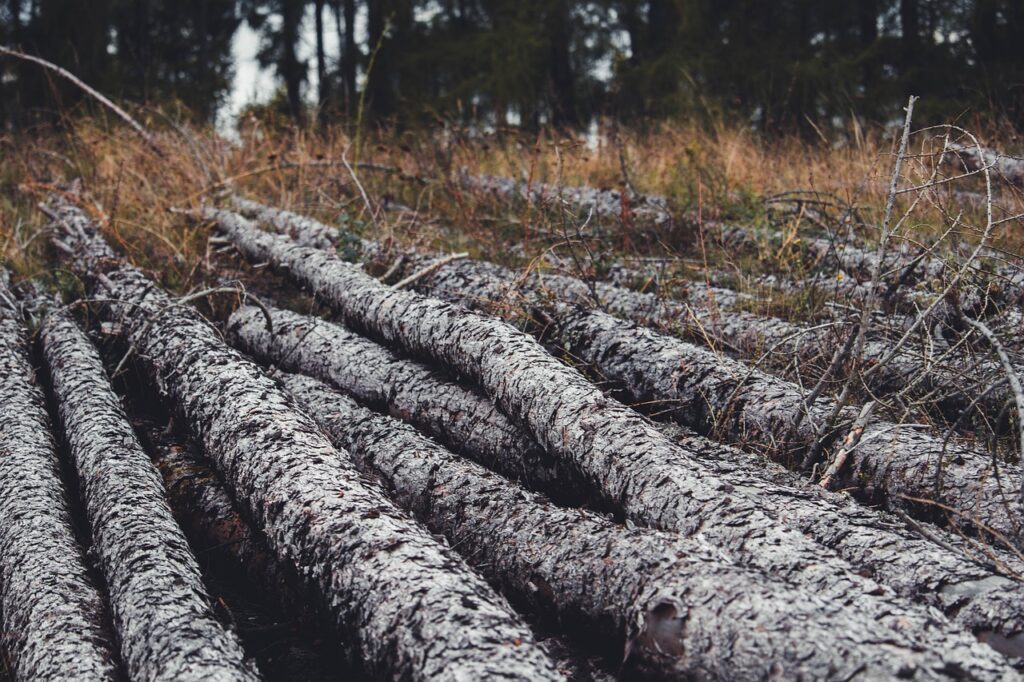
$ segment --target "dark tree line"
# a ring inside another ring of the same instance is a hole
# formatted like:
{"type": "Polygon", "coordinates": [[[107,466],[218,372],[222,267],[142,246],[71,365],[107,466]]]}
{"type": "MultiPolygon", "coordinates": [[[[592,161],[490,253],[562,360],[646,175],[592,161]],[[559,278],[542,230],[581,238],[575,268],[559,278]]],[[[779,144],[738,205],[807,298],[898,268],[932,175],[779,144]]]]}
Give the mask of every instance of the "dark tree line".
{"type": "MultiPolygon", "coordinates": [[[[104,91],[138,102],[180,101],[199,119],[211,119],[227,94],[233,71],[231,39],[243,21],[261,33],[260,61],[279,77],[281,110],[301,121],[363,117],[409,123],[438,116],[488,124],[579,126],[602,114],[627,120],[731,115],[768,131],[803,129],[845,121],[852,113],[868,120],[888,120],[910,92],[924,96],[922,117],[949,118],[968,112],[998,113],[1019,126],[1024,120],[1024,51],[1015,43],[1024,32],[1024,1],[1005,0],[317,0],[0,0],[0,37],[2,41],[65,66],[104,91]]],[[[78,95],[35,69],[5,61],[0,89],[4,119],[15,123],[74,102],[78,95]]]]}

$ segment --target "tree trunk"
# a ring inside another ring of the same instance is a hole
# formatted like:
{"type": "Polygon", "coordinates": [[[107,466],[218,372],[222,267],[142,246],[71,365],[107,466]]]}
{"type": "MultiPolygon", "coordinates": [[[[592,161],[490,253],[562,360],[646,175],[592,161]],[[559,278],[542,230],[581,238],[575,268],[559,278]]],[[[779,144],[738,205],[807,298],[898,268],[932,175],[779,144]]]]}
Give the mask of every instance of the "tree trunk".
{"type": "MultiPolygon", "coordinates": [[[[526,427],[548,452],[582,474],[593,492],[640,524],[690,534],[699,532],[739,563],[761,568],[778,577],[837,599],[847,599],[885,622],[900,610],[906,624],[915,623],[923,630],[937,624],[915,608],[894,603],[891,594],[858,575],[830,551],[778,523],[765,510],[769,503],[755,491],[740,491],[701,466],[694,456],[668,439],[639,414],[605,396],[578,373],[555,359],[531,338],[504,323],[437,300],[382,285],[357,268],[328,253],[295,245],[291,240],[264,232],[234,213],[210,210],[206,214],[249,260],[271,264],[318,295],[345,318],[347,322],[418,357],[429,358],[480,384],[500,409],[526,427]]],[[[972,640],[953,643],[960,637],[941,624],[927,636],[949,640],[949,646],[974,648],[972,640]]],[[[964,652],[966,659],[985,654],[964,652]]]]}
{"type": "Polygon", "coordinates": [[[538,610],[555,612],[566,628],[585,627],[624,647],[626,670],[658,678],[745,679],[815,677],[825,669],[841,679],[854,674],[891,678],[897,671],[939,669],[944,651],[917,652],[917,642],[835,601],[797,589],[726,562],[707,542],[652,530],[627,530],[588,512],[558,508],[430,442],[410,428],[365,409],[314,379],[293,375],[282,378],[286,386],[340,446],[350,452],[367,474],[381,477],[400,504],[414,511],[434,532],[442,532],[497,583],[538,610]]]}
{"type": "Polygon", "coordinates": [[[336,11],[342,12],[344,19],[344,32],[339,31],[339,49],[342,50],[341,67],[342,78],[344,85],[346,101],[345,105],[347,113],[351,116],[357,100],[357,86],[356,79],[359,56],[359,51],[355,41],[355,19],[356,11],[355,0],[339,0],[339,7],[336,11]]]}
{"type": "Polygon", "coordinates": [[[110,301],[103,314],[124,327],[129,340],[165,399],[175,406],[257,527],[264,532],[278,559],[293,567],[318,590],[337,627],[354,645],[356,656],[374,676],[413,679],[486,679],[492,677],[547,680],[557,678],[552,665],[510,607],[456,556],[391,505],[380,489],[368,484],[352,465],[347,453],[336,451],[317,426],[261,369],[224,344],[215,329],[191,310],[178,305],[137,270],[123,264],[97,234],[96,228],[81,211],[54,197],[63,246],[76,255],[71,264],[99,299],[110,301]]]}
{"type": "MultiPolygon", "coordinates": [[[[465,188],[502,201],[526,201],[533,205],[552,206],[559,210],[566,205],[581,219],[592,218],[617,221],[624,216],[622,193],[618,190],[600,189],[584,186],[559,186],[536,182],[528,183],[497,176],[475,176],[463,174],[458,181],[465,188]]],[[[655,227],[659,236],[664,237],[664,229],[673,225],[673,215],[666,198],[655,195],[639,195],[629,199],[626,207],[631,225],[635,223],[655,227]]]]}
{"type": "MultiPolygon", "coordinates": [[[[698,411],[674,410],[691,426],[707,434],[720,417],[739,379],[757,376],[762,384],[745,389],[753,406],[761,403],[765,395],[777,395],[781,389],[789,398],[785,409],[756,407],[763,412],[761,421],[754,421],[732,406],[733,426],[717,435],[748,445],[760,442],[770,456],[786,464],[818,439],[812,427],[823,420],[830,408],[823,398],[816,403],[816,419],[803,419],[801,432],[789,435],[787,426],[779,426],[779,413],[789,414],[787,425],[802,412],[803,392],[795,385],[733,363],[727,372],[719,362],[721,356],[657,334],[648,335],[698,358],[710,373],[691,372],[676,378],[680,370],[666,366],[664,379],[659,375],[662,392],[658,397],[642,387],[647,378],[630,373],[634,402],[667,401],[669,406],[679,403],[681,387],[672,387],[687,376],[720,385],[714,391],[702,385],[692,396],[707,394],[707,407],[698,411]]],[[[693,307],[602,283],[587,283],[571,277],[533,273],[521,279],[502,266],[467,259],[449,263],[416,284],[422,290],[454,303],[506,312],[520,290],[525,290],[531,302],[542,307],[549,297],[593,308],[596,298],[606,310],[640,321],[660,320],[664,326],[676,326],[693,317],[693,307]],[[535,292],[548,294],[538,301],[535,292]]],[[[946,449],[928,436],[903,429],[859,447],[858,452],[882,452],[883,443],[919,443],[907,451],[902,472],[892,463],[855,488],[871,488],[878,497],[901,506],[897,493],[925,499],[935,499],[935,492],[929,490],[926,472],[944,471],[953,487],[939,496],[956,510],[977,509],[979,494],[986,490],[982,520],[1014,538],[1018,524],[1006,510],[999,512],[1000,484],[989,475],[976,482],[970,478],[992,468],[981,454],[958,447],[967,456],[963,468],[940,465],[946,449]]],[[[708,326],[698,325],[700,335],[727,339],[731,347],[754,357],[773,347],[791,363],[794,356],[803,359],[802,368],[829,358],[838,341],[829,330],[808,330],[776,318],[761,318],[746,312],[723,312],[708,326]]],[[[930,391],[940,392],[939,408],[950,415],[969,406],[978,395],[959,388],[965,383],[959,372],[936,372],[931,379],[920,382],[930,391]]],[[[898,390],[925,370],[918,359],[907,353],[897,355],[878,375],[874,389],[898,390]]],[[[287,227],[298,242],[315,244],[340,238],[338,231],[314,221],[302,222],[289,219],[288,214],[276,213],[273,227],[282,231],[287,227]]],[[[600,313],[565,312],[596,329],[619,330],[626,336],[648,337],[632,324],[600,313]]],[[[604,349],[586,356],[611,378],[624,374],[604,349]]],[[[998,409],[1008,396],[1005,386],[977,403],[986,409],[998,409]]],[[[888,353],[889,345],[878,340],[865,345],[865,358],[879,360],[888,353]]],[[[694,302],[720,299],[720,290],[697,290],[694,302]]],[[[920,505],[910,505],[932,519],[944,516],[943,510],[933,507],[928,511],[920,505]]],[[[629,346],[613,346],[619,354],[629,355],[629,346]]],[[[875,469],[864,460],[862,475],[875,469]]],[[[896,428],[883,422],[877,427],[884,431],[896,428]]],[[[593,343],[584,335],[573,344],[593,343]]],[[[372,245],[362,246],[362,253],[373,254],[372,245]]],[[[697,405],[692,397],[682,403],[691,408],[697,405]]]]}
{"type": "MultiPolygon", "coordinates": [[[[243,573],[285,613],[304,619],[314,616],[311,626],[317,627],[315,615],[310,613],[310,606],[317,601],[305,593],[298,576],[275,558],[264,536],[243,518],[228,491],[208,461],[191,440],[169,427],[165,428],[148,419],[135,419],[136,430],[142,434],[147,450],[162,473],[174,513],[190,535],[190,539],[204,554],[213,553],[234,571],[243,573]]],[[[539,642],[548,650],[559,671],[571,680],[589,679],[588,670],[593,667],[572,643],[547,639],[539,642]]]]}
{"type": "Polygon", "coordinates": [[[325,0],[315,0],[314,6],[318,86],[318,105],[317,112],[318,120],[323,127],[327,121],[327,111],[330,95],[330,83],[327,70],[324,36],[324,20],[323,16],[325,5],[325,0]]]}
{"type": "Polygon", "coordinates": [[[148,454],[162,475],[168,500],[175,517],[188,535],[193,547],[203,556],[213,555],[218,561],[241,573],[273,599],[282,611],[305,617],[309,603],[297,574],[274,558],[265,537],[251,526],[240,514],[231,495],[208,461],[189,440],[147,419],[135,419],[134,424],[144,443],[148,454]]]}
{"type": "Polygon", "coordinates": [[[580,485],[572,485],[573,475],[562,467],[539,446],[534,439],[515,425],[482,394],[421,363],[404,359],[375,343],[336,324],[283,310],[269,309],[273,330],[268,329],[263,310],[248,305],[235,311],[227,324],[228,339],[247,353],[291,371],[301,371],[328,382],[367,405],[405,420],[459,453],[467,456],[513,480],[522,480],[531,488],[539,489],[567,504],[580,504],[582,491],[580,485]]]}
{"type": "MultiPolygon", "coordinates": [[[[580,121],[576,103],[576,80],[571,51],[573,39],[571,9],[569,0],[556,0],[549,4],[549,16],[547,20],[547,35],[550,51],[550,79],[552,103],[552,114],[551,123],[555,128],[572,127],[578,126],[580,121]]],[[[500,110],[499,115],[504,116],[505,112],[500,110]]]]}
{"type": "Polygon", "coordinates": [[[255,680],[259,678],[233,632],[227,631],[214,616],[197,561],[169,509],[160,476],[141,447],[111,386],[97,350],[65,311],[53,311],[44,317],[39,334],[65,437],[78,475],[96,553],[108,588],[112,615],[126,667],[133,679],[196,679],[255,680]]]}
{"type": "Polygon", "coordinates": [[[281,29],[282,53],[281,75],[285,85],[290,114],[296,122],[302,123],[303,118],[303,108],[301,96],[301,86],[304,79],[302,65],[298,58],[297,53],[303,11],[305,3],[284,0],[281,4],[282,25],[281,29]]]}
{"type": "Polygon", "coordinates": [[[0,668],[6,658],[15,680],[119,680],[121,675],[102,597],[92,582],[72,526],[67,493],[63,484],[43,394],[36,382],[27,347],[26,334],[6,284],[6,272],[0,269],[0,462],[0,628],[5,635],[0,639],[0,668]]]}

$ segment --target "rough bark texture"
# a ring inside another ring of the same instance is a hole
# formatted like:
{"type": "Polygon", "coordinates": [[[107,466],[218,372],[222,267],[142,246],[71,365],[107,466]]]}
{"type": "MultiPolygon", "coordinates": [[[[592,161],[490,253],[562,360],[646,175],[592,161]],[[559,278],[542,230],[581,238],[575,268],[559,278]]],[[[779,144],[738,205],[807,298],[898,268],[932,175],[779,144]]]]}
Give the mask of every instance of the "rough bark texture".
{"type": "Polygon", "coordinates": [[[375,409],[387,412],[410,423],[449,447],[514,480],[522,480],[530,487],[553,493],[564,503],[580,502],[580,486],[573,486],[571,475],[530,436],[511,422],[482,394],[421,363],[405,359],[375,343],[337,324],[271,307],[272,330],[268,329],[264,310],[249,306],[237,309],[228,322],[228,334],[232,341],[248,353],[288,370],[304,372],[328,382],[375,409]]]}
{"type": "Polygon", "coordinates": [[[74,535],[65,486],[62,480],[43,393],[37,385],[27,349],[26,334],[6,285],[6,273],[0,268],[0,630],[0,657],[7,658],[14,680],[116,680],[120,675],[102,598],[89,577],[82,550],[74,535]]]}
{"type": "Polygon", "coordinates": [[[673,218],[666,198],[652,195],[638,195],[631,198],[617,190],[603,190],[586,186],[576,187],[557,186],[536,182],[525,182],[498,176],[476,176],[464,174],[459,178],[463,188],[493,197],[502,201],[526,201],[533,205],[565,205],[585,219],[592,211],[594,218],[629,220],[647,222],[656,226],[671,225],[673,218]]]}
{"type": "Polygon", "coordinates": [[[44,317],[40,331],[44,354],[67,443],[78,474],[93,541],[108,590],[112,615],[126,667],[133,679],[158,680],[254,680],[259,678],[246,660],[240,642],[215,619],[196,559],[167,505],[161,478],[141,447],[109,382],[97,350],[66,312],[54,311],[44,317]]]}
{"type": "Polygon", "coordinates": [[[768,504],[753,491],[740,491],[710,472],[637,413],[607,397],[580,375],[548,354],[536,341],[504,323],[409,291],[395,291],[327,252],[295,245],[290,239],[266,233],[233,213],[211,212],[221,229],[249,259],[272,264],[319,295],[352,324],[416,356],[430,358],[478,383],[505,413],[525,426],[550,453],[575,469],[596,493],[640,524],[694,534],[699,532],[736,560],[831,598],[847,600],[884,622],[920,630],[921,641],[948,641],[950,655],[990,657],[947,625],[894,597],[875,583],[854,574],[846,562],[800,533],[782,526],[764,511],[768,504]]]}
{"type": "Polygon", "coordinates": [[[140,433],[148,453],[162,475],[169,503],[176,518],[188,535],[193,547],[202,555],[212,554],[248,577],[251,582],[264,590],[285,612],[304,614],[307,600],[297,575],[277,561],[263,536],[242,517],[230,493],[207,459],[190,440],[181,436],[172,429],[160,426],[151,420],[135,419],[136,430],[140,433]]]}
{"type": "Polygon", "coordinates": [[[324,427],[339,447],[345,448],[366,471],[382,478],[402,505],[414,510],[433,531],[441,532],[502,587],[538,609],[556,612],[567,628],[579,623],[624,644],[626,669],[660,678],[745,679],[820,677],[843,679],[853,676],[891,677],[912,671],[916,677],[945,676],[941,652],[915,651],[917,644],[839,602],[793,588],[731,564],[704,541],[646,529],[628,530],[587,512],[562,509],[453,454],[392,419],[371,412],[313,378],[292,375],[282,378],[286,386],[324,427]]]}
{"type": "Polygon", "coordinates": [[[800,530],[825,546],[833,549],[854,567],[903,596],[939,607],[954,621],[1006,655],[1024,658],[1024,563],[1015,553],[968,541],[956,533],[939,528],[921,529],[886,513],[864,507],[845,494],[832,493],[809,483],[802,477],[756,455],[723,446],[670,422],[660,425],[660,429],[696,455],[710,470],[741,489],[750,486],[763,487],[777,510],[781,522],[800,530]]]}
{"type": "Polygon", "coordinates": [[[234,492],[236,499],[266,536],[277,557],[295,568],[304,579],[317,586],[340,631],[347,633],[357,656],[374,676],[410,679],[558,679],[552,663],[534,643],[531,633],[501,598],[452,551],[442,546],[389,502],[383,492],[359,475],[346,454],[335,449],[312,419],[299,410],[293,400],[254,364],[224,344],[215,329],[193,311],[175,303],[140,272],[119,262],[82,212],[55,199],[65,246],[78,255],[71,263],[99,298],[111,300],[104,314],[123,325],[128,338],[163,394],[179,411],[234,492]]]}
{"type": "MultiPolygon", "coordinates": [[[[1019,584],[968,558],[970,549],[954,534],[934,529],[945,545],[956,546],[961,555],[946,550],[906,528],[904,523],[858,505],[847,497],[824,491],[797,475],[755,456],[691,435],[680,441],[727,482],[741,489],[755,489],[769,501],[783,523],[800,530],[835,551],[857,569],[907,597],[927,600],[975,632],[988,632],[1008,637],[1024,630],[1024,599],[1019,584]],[[771,485],[762,480],[770,475],[771,485]]],[[[538,478],[521,474],[537,467],[536,453],[516,445],[534,442],[523,430],[503,419],[497,427],[486,422],[495,412],[493,405],[480,395],[445,379],[419,363],[401,358],[382,347],[333,323],[270,308],[274,331],[267,331],[265,313],[256,307],[242,307],[231,316],[229,334],[248,352],[282,367],[320,377],[366,404],[390,413],[448,441],[463,434],[468,440],[499,433],[502,440],[487,439],[484,445],[496,449],[505,443],[508,450],[473,459],[508,476],[521,476],[530,488],[537,488],[538,478]],[[455,431],[446,430],[444,425],[469,421],[471,428],[455,431]],[[409,394],[410,407],[402,407],[403,394],[409,394]],[[431,416],[427,421],[416,417],[423,412],[431,416]],[[500,457],[501,467],[494,467],[494,457],[500,457]]],[[[578,483],[559,478],[558,472],[546,469],[542,484],[555,490],[578,487],[578,483]]],[[[1010,573],[1018,568],[1017,563],[1005,557],[1010,573]]]]}
{"type": "MultiPolygon", "coordinates": [[[[790,448],[794,442],[804,449],[817,440],[816,429],[834,408],[831,400],[822,398],[807,408],[803,391],[799,387],[682,341],[605,315],[565,307],[547,331],[562,349],[596,368],[627,391],[632,402],[657,405],[656,410],[704,433],[752,447],[785,464],[792,464],[790,448]]],[[[955,443],[945,448],[940,438],[882,421],[870,422],[840,476],[839,487],[860,490],[868,499],[895,507],[914,506],[931,518],[942,518],[947,507],[957,511],[958,521],[997,531],[1019,546],[1024,546],[1024,532],[1015,496],[1020,487],[1020,471],[995,471],[992,457],[955,443]],[[944,507],[911,502],[907,498],[933,500],[944,507]]],[[[849,427],[857,413],[850,407],[841,413],[842,425],[849,427]]],[[[841,443],[846,434],[843,428],[829,436],[831,442],[841,443]]]]}

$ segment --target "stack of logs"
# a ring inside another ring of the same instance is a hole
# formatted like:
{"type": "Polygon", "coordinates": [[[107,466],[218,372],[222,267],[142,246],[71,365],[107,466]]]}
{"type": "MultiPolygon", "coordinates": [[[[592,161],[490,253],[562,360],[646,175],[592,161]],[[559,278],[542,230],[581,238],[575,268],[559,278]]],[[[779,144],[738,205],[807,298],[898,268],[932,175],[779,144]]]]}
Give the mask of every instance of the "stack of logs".
{"type": "Polygon", "coordinates": [[[609,283],[599,286],[563,275],[521,275],[490,263],[394,251],[302,216],[236,197],[230,209],[204,209],[199,216],[251,263],[268,263],[331,310],[328,320],[261,302],[239,306],[219,328],[111,250],[94,221],[67,196],[52,196],[47,209],[63,263],[85,283],[88,304],[119,351],[110,363],[138,379],[123,401],[78,311],[29,285],[0,285],[0,610],[5,655],[15,679],[254,679],[270,675],[239,627],[213,602],[201,559],[215,552],[243,578],[339,651],[347,674],[389,679],[888,679],[1016,679],[1024,654],[1024,531],[1016,495],[1022,479],[971,446],[835,405],[826,395],[808,405],[802,387],[664,331],[680,310],[609,283]],[[785,468],[815,447],[834,463],[833,492],[785,468]],[[415,290],[391,286],[371,276],[376,261],[398,257],[392,272],[415,290]],[[656,407],[658,422],[620,401],[656,407]],[[814,427],[838,410],[836,426],[824,434],[814,427]]]}

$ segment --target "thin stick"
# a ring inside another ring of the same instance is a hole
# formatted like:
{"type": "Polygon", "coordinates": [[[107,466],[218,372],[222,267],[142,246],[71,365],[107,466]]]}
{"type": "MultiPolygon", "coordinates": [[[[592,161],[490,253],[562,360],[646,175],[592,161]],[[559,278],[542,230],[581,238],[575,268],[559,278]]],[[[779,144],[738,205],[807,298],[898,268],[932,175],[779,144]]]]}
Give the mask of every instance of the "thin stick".
{"type": "MultiPolygon", "coordinates": [[[[1021,381],[1003,345],[989,327],[980,321],[964,316],[963,321],[981,333],[993,347],[1006,374],[1006,377],[1014,396],[1015,405],[1018,413],[1018,429],[1020,441],[1021,453],[1024,453],[1024,389],[1022,389],[1021,381]]],[[[1022,504],[1024,502],[1024,485],[1020,492],[1022,504]]]]}
{"type": "Polygon", "coordinates": [[[435,272],[442,267],[452,262],[467,258],[469,254],[464,252],[449,255],[439,259],[415,273],[405,278],[393,285],[393,289],[402,289],[435,272]]]}
{"type": "Polygon", "coordinates": [[[875,402],[870,400],[863,407],[848,433],[841,449],[820,480],[819,485],[823,488],[828,489],[836,475],[841,471],[851,453],[857,446],[865,428],[873,413],[875,402]]]}
{"type": "Polygon", "coordinates": [[[150,148],[160,156],[164,156],[165,152],[146,129],[126,112],[105,96],[65,69],[46,60],[0,45],[0,54],[12,57],[33,63],[53,72],[69,81],[109,109],[143,138],[150,148]]]}

